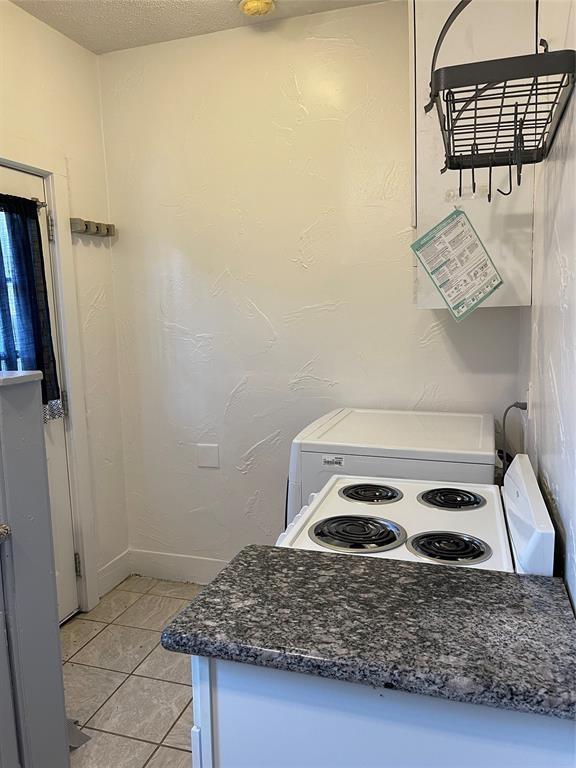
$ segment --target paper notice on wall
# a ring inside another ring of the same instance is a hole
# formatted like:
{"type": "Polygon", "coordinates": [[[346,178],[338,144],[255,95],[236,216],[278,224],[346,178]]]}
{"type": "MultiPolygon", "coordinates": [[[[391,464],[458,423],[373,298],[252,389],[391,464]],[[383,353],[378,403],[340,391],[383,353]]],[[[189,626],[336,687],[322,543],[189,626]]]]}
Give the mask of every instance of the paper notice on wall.
{"type": "Polygon", "coordinates": [[[430,277],[455,319],[461,320],[472,312],[494,293],[503,283],[502,279],[485,248],[464,211],[456,210],[412,244],[411,248],[430,277]]]}

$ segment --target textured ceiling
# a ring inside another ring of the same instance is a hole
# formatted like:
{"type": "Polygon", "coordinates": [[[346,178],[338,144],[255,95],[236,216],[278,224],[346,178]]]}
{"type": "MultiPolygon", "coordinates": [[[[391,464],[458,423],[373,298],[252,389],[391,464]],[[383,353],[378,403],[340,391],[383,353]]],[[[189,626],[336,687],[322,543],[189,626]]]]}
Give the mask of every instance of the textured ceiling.
{"type": "Polygon", "coordinates": [[[247,18],[239,11],[237,0],[13,0],[17,5],[86,48],[96,53],[102,53],[218,31],[253,24],[268,23],[273,20],[382,1],[378,0],[276,0],[276,10],[268,17],[247,18]]]}

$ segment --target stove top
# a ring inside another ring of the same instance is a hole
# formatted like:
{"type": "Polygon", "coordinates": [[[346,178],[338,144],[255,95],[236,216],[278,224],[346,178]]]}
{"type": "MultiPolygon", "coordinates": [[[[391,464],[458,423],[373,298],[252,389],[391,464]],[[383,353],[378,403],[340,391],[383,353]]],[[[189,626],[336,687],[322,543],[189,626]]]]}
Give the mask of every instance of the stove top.
{"type": "Polygon", "coordinates": [[[497,486],[465,484],[450,486],[424,481],[340,476],[332,476],[327,484],[299,514],[278,541],[280,545],[319,551],[336,551],[355,556],[383,557],[409,561],[514,572],[514,568],[499,490],[497,486]]]}

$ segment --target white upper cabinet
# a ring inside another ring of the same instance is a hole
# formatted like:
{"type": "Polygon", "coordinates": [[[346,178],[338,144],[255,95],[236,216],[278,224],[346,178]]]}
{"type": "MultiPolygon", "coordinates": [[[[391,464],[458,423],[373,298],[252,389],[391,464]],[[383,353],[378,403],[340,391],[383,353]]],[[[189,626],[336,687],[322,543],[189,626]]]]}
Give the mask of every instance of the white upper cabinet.
{"type": "MultiPolygon", "coordinates": [[[[414,212],[415,236],[420,236],[458,207],[466,212],[503,278],[503,284],[483,306],[518,306],[531,304],[531,284],[534,166],[524,166],[521,186],[517,188],[514,168],[512,194],[506,197],[496,192],[497,188],[508,191],[508,169],[498,168],[493,169],[492,202],[487,202],[488,182],[488,169],[476,170],[476,195],[472,195],[471,171],[464,171],[462,199],[458,196],[459,174],[456,170],[439,173],[444,166],[444,150],[436,108],[425,115],[424,108],[429,99],[430,70],[434,47],[443,24],[457,4],[456,0],[411,0],[411,13],[413,124],[415,138],[414,161],[414,212]]],[[[445,38],[437,63],[437,68],[477,61],[533,53],[535,48],[535,0],[473,0],[456,20],[445,38]]],[[[419,307],[444,308],[444,303],[427,275],[418,264],[416,271],[416,297],[419,307]]]]}

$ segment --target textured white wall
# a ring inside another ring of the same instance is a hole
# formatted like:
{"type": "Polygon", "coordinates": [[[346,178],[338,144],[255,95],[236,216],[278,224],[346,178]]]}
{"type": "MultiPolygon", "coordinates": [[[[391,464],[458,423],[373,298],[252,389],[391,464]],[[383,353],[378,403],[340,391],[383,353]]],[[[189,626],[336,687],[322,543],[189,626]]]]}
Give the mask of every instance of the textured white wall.
{"type": "MultiPolygon", "coordinates": [[[[105,170],[101,123],[98,58],[9,2],[2,0],[0,4],[0,156],[7,156],[6,147],[18,145],[30,152],[37,146],[67,158],[71,215],[104,221],[108,220],[105,170]]],[[[74,243],[83,342],[87,404],[95,506],[99,544],[99,563],[103,566],[122,552],[128,543],[125,501],[114,312],[112,290],[111,252],[104,241],[78,240],[74,243]]]]}
{"type": "MultiPolygon", "coordinates": [[[[572,597],[576,601],[576,281],[576,105],[573,97],[549,159],[537,169],[535,203],[534,262],[534,305],[532,311],[532,351],[531,358],[532,410],[528,422],[528,448],[539,475],[557,522],[565,535],[566,577],[572,597]]],[[[552,50],[576,47],[576,3],[545,0],[541,3],[541,32],[548,40],[552,50]]]]}
{"type": "Polygon", "coordinates": [[[109,54],[101,59],[105,134],[112,216],[121,229],[114,251],[130,535],[140,569],[200,578],[247,543],[273,541],[282,524],[289,444],[294,434],[313,418],[341,404],[501,412],[517,396],[519,310],[485,308],[459,326],[443,311],[417,310],[413,304],[409,174],[410,145],[406,3],[396,2],[329,13],[109,54]],[[195,444],[220,443],[221,469],[197,469],[195,444]]]}

